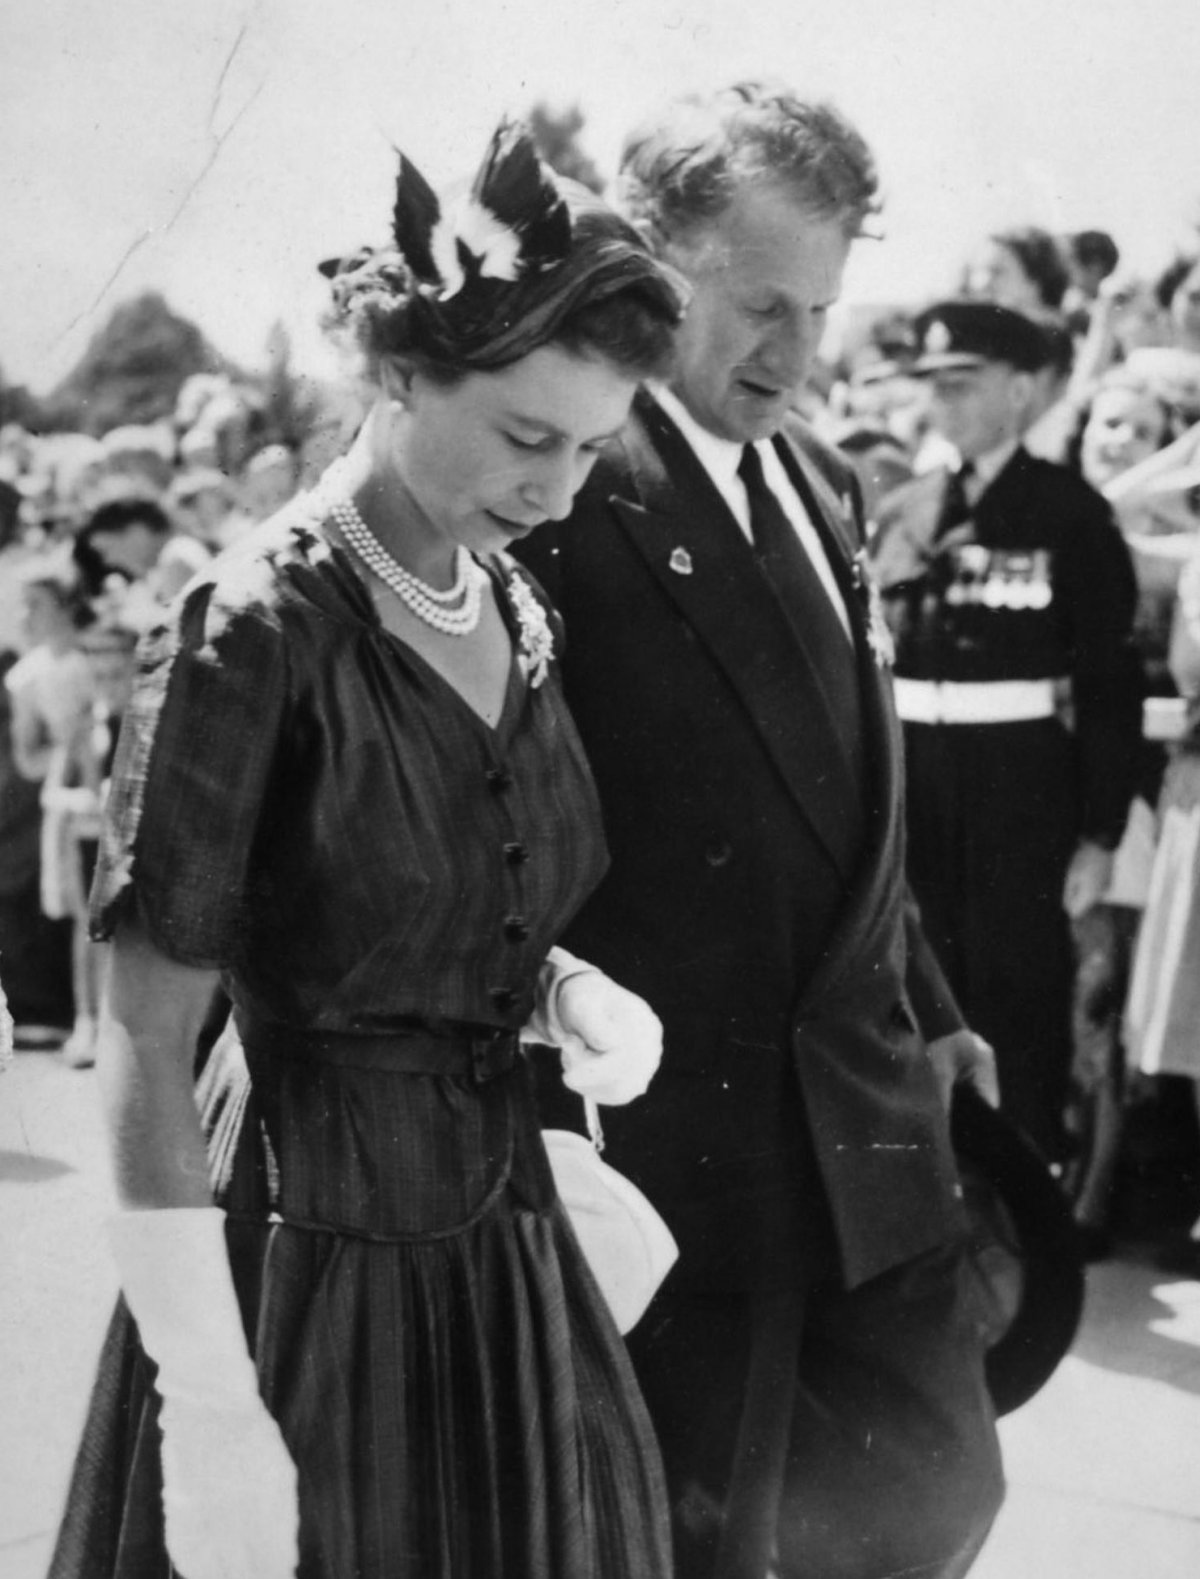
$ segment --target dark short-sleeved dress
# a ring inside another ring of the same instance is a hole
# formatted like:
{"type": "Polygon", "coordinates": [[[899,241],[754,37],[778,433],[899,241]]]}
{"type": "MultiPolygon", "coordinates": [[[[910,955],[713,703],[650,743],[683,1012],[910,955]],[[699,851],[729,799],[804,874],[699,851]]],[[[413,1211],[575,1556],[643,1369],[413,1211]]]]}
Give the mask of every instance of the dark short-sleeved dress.
{"type": "MultiPolygon", "coordinates": [[[[93,898],[93,932],[107,938],[134,903],[159,948],[180,961],[219,967],[242,1036],[225,1036],[205,1073],[216,1186],[260,1386],[299,1466],[302,1579],[663,1579],[670,1572],[665,1493],[652,1432],[621,1342],[554,1192],[515,1031],[528,1019],[538,969],[561,929],[604,870],[595,791],[553,669],[535,686],[514,657],[501,719],[490,729],[436,671],[382,627],[351,559],[325,538],[316,504],[303,498],[213,564],[141,649],[139,682],[123,732],[93,898]]],[[[52,1579],[158,1579],[165,1574],[153,1371],[120,1304],[106,1342],[51,1571],[52,1579]]],[[[505,560],[491,570],[517,648],[533,592],[525,573],[505,560]]]]}

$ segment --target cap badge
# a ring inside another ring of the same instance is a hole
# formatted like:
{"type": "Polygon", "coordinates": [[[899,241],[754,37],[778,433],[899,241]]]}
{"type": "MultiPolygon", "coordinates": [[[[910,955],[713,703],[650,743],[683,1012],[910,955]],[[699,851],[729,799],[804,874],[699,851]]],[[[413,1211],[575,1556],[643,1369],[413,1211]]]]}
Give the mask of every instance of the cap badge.
{"type": "Polygon", "coordinates": [[[948,327],[942,320],[935,320],[930,326],[927,332],[924,343],[924,349],[927,354],[936,355],[944,355],[952,346],[952,337],[948,327]]]}

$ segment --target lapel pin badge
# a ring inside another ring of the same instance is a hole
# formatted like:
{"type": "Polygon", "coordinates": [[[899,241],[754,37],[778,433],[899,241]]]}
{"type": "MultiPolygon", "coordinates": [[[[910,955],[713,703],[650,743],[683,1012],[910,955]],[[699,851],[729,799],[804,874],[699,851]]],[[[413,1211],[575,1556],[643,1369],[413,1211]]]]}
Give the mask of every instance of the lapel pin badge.
{"type": "Polygon", "coordinates": [[[677,574],[686,576],[693,573],[693,562],[692,557],[688,551],[681,547],[676,547],[671,552],[668,563],[671,570],[677,574]]]}

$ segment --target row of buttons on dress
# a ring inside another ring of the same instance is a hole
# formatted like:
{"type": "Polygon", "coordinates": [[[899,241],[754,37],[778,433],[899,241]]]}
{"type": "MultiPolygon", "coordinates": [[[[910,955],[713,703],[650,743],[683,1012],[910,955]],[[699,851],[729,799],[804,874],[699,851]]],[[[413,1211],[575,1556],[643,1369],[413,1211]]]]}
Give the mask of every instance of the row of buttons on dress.
{"type": "MultiPolygon", "coordinates": [[[[503,933],[507,941],[515,944],[526,941],[530,933],[530,925],[524,916],[510,913],[503,922],[503,933]]],[[[514,869],[530,860],[530,853],[526,845],[517,839],[503,843],[502,850],[505,863],[514,869]]],[[[512,776],[505,768],[491,767],[485,771],[485,779],[490,791],[497,796],[506,792],[512,785],[512,776]]],[[[510,1010],[518,1002],[518,994],[513,988],[498,987],[490,990],[489,995],[496,1008],[502,1011],[510,1010]]]]}

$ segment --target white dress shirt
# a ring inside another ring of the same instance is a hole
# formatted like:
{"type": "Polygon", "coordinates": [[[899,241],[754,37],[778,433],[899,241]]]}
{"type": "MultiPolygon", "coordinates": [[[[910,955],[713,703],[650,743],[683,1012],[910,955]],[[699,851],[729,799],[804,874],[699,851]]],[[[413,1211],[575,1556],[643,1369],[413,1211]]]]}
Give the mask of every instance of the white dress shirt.
{"type": "MultiPolygon", "coordinates": [[[[752,543],[749,503],[745,487],[738,473],[743,446],[716,436],[696,422],[677,397],[666,387],[654,384],[650,392],[678,428],[731,511],[747,541],[752,543]]],[[[766,439],[754,445],[762,463],[764,478],[788,518],[832,603],[848,639],[852,639],[848,614],[823,544],[793,486],[773,444],[766,439]]]]}

